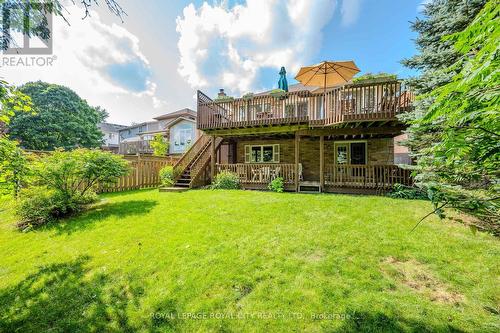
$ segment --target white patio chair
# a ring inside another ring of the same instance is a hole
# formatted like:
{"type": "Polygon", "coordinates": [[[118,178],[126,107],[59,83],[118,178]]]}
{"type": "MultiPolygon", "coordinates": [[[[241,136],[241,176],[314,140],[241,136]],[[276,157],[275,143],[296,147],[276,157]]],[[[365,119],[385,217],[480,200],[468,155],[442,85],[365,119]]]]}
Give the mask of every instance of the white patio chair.
{"type": "Polygon", "coordinates": [[[281,171],[281,167],[279,166],[275,168],[273,172],[272,180],[278,177],[279,177],[279,175],[281,171]]]}

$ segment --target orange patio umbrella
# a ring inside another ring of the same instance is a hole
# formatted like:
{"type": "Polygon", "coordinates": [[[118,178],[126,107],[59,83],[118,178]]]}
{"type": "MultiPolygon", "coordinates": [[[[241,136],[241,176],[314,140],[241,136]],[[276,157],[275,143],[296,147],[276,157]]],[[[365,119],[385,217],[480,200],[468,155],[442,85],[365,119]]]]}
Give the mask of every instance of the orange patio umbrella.
{"type": "Polygon", "coordinates": [[[342,83],[346,83],[350,81],[354,75],[361,71],[360,70],[353,61],[324,61],[316,65],[303,67],[302,67],[299,72],[294,78],[306,86],[313,86],[322,87],[324,90],[323,107],[325,110],[326,88],[334,86],[342,83]]]}

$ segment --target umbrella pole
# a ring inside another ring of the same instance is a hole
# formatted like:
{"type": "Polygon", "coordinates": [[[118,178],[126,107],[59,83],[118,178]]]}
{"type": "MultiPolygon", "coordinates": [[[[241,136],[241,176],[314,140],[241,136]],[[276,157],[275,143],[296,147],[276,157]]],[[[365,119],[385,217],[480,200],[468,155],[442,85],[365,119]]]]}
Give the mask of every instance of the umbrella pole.
{"type": "Polygon", "coordinates": [[[324,88],[323,105],[323,117],[326,118],[326,75],[327,77],[326,70],[326,64],[325,66],[324,83],[324,88]]]}

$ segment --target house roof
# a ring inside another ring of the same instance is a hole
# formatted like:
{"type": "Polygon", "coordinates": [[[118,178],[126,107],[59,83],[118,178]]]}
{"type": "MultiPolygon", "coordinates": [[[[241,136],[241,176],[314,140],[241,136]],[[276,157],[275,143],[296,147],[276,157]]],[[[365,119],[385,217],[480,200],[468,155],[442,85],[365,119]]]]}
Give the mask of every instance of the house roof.
{"type": "Polygon", "coordinates": [[[162,115],[155,117],[152,119],[159,120],[167,120],[176,118],[181,117],[185,117],[187,118],[192,117],[196,118],[197,116],[197,112],[188,108],[185,108],[180,110],[162,115]]]}
{"type": "Polygon", "coordinates": [[[169,128],[171,127],[177,123],[181,121],[196,122],[195,120],[189,118],[183,117],[178,117],[178,118],[172,121],[167,124],[167,128],[169,128]]]}
{"type": "Polygon", "coordinates": [[[155,126],[159,123],[156,121],[151,121],[149,122],[144,122],[136,124],[135,124],[121,128],[120,130],[130,129],[140,127],[146,125],[151,125],[155,126]]]}
{"type": "Polygon", "coordinates": [[[110,123],[101,123],[97,126],[103,131],[110,132],[117,132],[122,129],[126,128],[128,126],[116,124],[110,123]]]}
{"type": "Polygon", "coordinates": [[[169,129],[177,123],[181,121],[186,121],[190,122],[195,123],[196,121],[190,118],[183,117],[179,117],[177,118],[176,118],[167,123],[163,129],[154,130],[142,132],[140,133],[141,135],[148,134],[166,133],[169,129]]]}

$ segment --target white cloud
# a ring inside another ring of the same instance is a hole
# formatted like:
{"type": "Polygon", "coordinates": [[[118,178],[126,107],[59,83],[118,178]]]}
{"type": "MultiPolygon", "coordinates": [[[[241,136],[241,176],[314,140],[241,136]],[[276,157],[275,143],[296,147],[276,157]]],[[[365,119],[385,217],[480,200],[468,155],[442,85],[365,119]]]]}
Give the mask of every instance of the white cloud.
{"type": "Polygon", "coordinates": [[[2,75],[7,81],[18,85],[30,81],[40,80],[68,86],[94,106],[100,105],[110,112],[110,120],[127,124],[133,121],[141,121],[146,119],[138,111],[156,108],[165,108],[166,103],[156,96],[157,85],[150,77],[150,67],[148,59],[141,51],[139,40],[136,36],[120,25],[103,23],[97,12],[92,11],[91,16],[82,21],[81,16],[81,8],[74,6],[67,6],[69,26],[59,18],[55,20],[53,33],[54,47],[53,53],[56,58],[51,66],[38,67],[34,66],[30,67],[22,66],[2,68],[2,75]],[[127,74],[122,71],[130,64],[137,66],[127,74]],[[110,71],[111,66],[120,66],[115,73],[110,71]],[[127,80],[119,75],[128,75],[127,80]]]}
{"type": "Polygon", "coordinates": [[[432,2],[434,0],[422,0],[417,7],[417,11],[418,13],[422,13],[424,10],[426,5],[432,2]]]}
{"type": "Polygon", "coordinates": [[[361,5],[361,0],[344,0],[342,1],[341,12],[341,18],[342,16],[341,22],[343,26],[349,26],[356,22],[359,16],[360,9],[361,5]]]}
{"type": "Polygon", "coordinates": [[[177,17],[177,30],[179,34],[178,47],[180,55],[179,72],[193,88],[213,88],[224,87],[234,94],[239,94],[261,88],[257,86],[258,73],[263,69],[269,68],[279,70],[279,66],[285,66],[290,74],[297,72],[300,66],[308,63],[319,50],[322,40],[322,30],[331,18],[336,8],[336,0],[318,0],[314,1],[304,0],[248,0],[243,4],[239,4],[228,9],[225,3],[212,5],[205,2],[197,9],[193,3],[185,7],[182,16],[177,17]]]}

